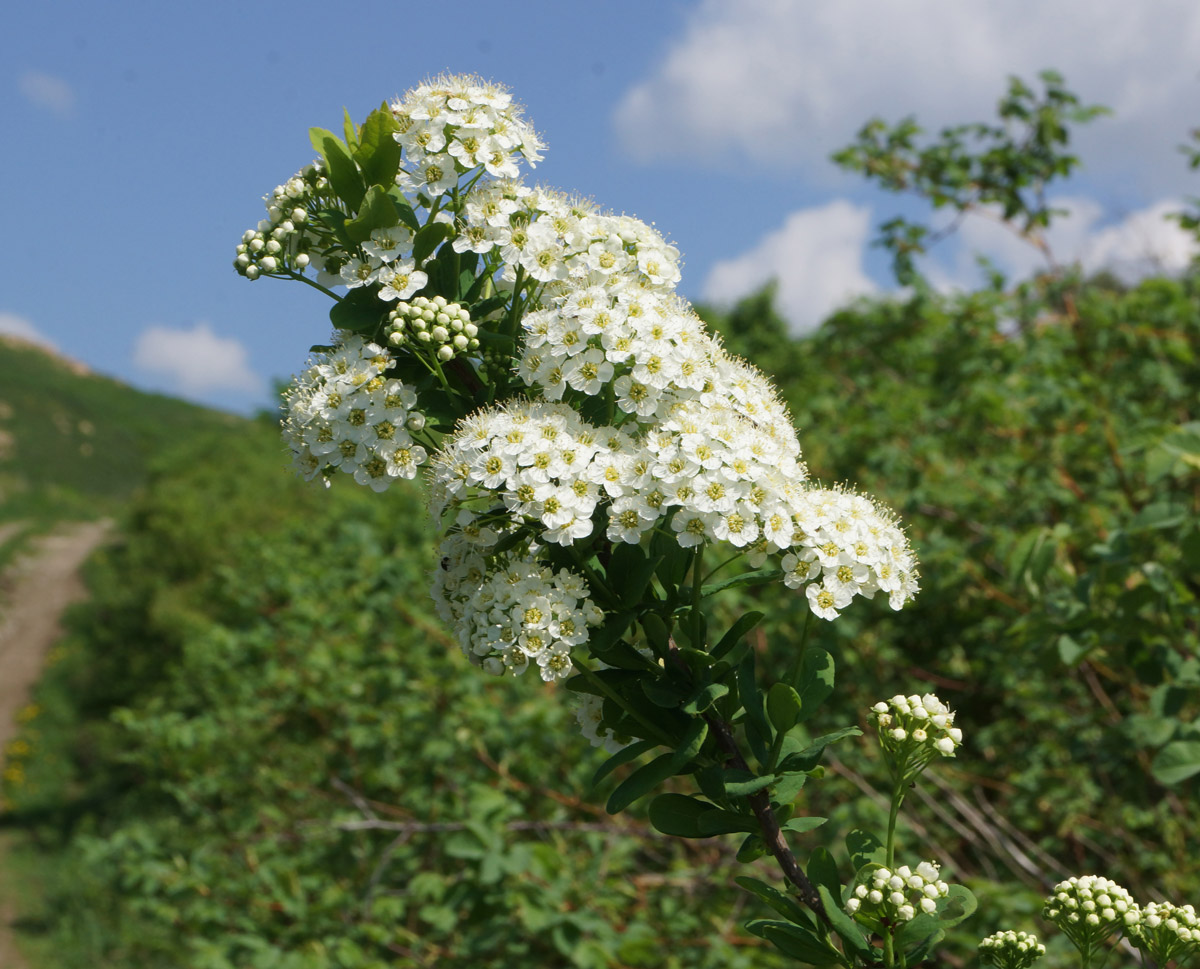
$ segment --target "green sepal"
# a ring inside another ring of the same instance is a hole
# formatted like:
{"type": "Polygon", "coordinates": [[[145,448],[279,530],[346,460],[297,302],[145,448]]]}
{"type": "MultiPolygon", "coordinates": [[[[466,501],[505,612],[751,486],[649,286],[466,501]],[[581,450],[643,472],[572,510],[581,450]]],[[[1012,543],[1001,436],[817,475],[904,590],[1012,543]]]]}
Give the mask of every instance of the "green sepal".
{"type": "Polygon", "coordinates": [[[827,941],[814,933],[792,922],[783,922],[776,920],[755,920],[746,924],[746,929],[753,934],[770,942],[783,953],[813,967],[840,966],[850,965],[827,941]]]}
{"type": "Polygon", "coordinates": [[[803,926],[814,926],[813,920],[808,911],[797,902],[794,898],[755,878],[747,876],[737,876],[734,880],[738,885],[755,895],[790,922],[803,926]]]}
{"type": "Polygon", "coordinates": [[[650,740],[644,740],[630,744],[608,758],[596,771],[591,780],[591,787],[595,788],[600,782],[617,768],[634,760],[641,755],[657,746],[657,742],[650,740]]]}
{"type": "Polygon", "coordinates": [[[348,238],[355,243],[361,243],[369,239],[372,232],[377,229],[395,227],[400,221],[399,213],[386,192],[373,184],[366,190],[358,216],[345,222],[344,229],[348,238]]]}
{"type": "Polygon", "coordinates": [[[764,613],[753,611],[742,615],[726,633],[712,650],[710,654],[714,660],[722,658],[740,644],[744,636],[760,623],[764,617],[764,613]]]}
{"type": "Polygon", "coordinates": [[[831,925],[836,933],[851,950],[863,957],[869,957],[873,951],[861,928],[843,909],[840,902],[823,882],[816,886],[831,925]]]}
{"type": "Polygon", "coordinates": [[[799,679],[800,714],[797,722],[807,721],[833,692],[834,688],[835,668],[832,656],[824,650],[813,646],[808,646],[802,658],[799,679]]]}
{"type": "Polygon", "coordinates": [[[802,705],[800,696],[795,689],[786,683],[776,682],[770,688],[767,695],[766,708],[771,723],[778,733],[787,733],[801,718],[802,705]]]}

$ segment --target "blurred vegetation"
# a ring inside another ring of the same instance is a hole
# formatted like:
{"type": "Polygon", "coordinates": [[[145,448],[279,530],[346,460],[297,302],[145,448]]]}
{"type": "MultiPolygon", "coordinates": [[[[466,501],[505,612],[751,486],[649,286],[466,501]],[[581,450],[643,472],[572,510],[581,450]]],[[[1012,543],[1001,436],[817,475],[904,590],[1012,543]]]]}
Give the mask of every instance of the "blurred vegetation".
{"type": "MultiPolygon", "coordinates": [[[[782,957],[739,929],[761,906],[731,884],[733,845],[661,837],[634,811],[611,819],[597,807],[623,770],[593,789],[591,774],[604,757],[579,738],[566,694],[532,680],[493,680],[468,667],[435,619],[426,591],[430,540],[416,488],[380,496],[347,485],[326,493],[289,478],[271,422],[236,422],[65,371],[43,355],[13,363],[0,424],[15,442],[4,470],[5,518],[114,509],[145,482],[126,514],[122,538],[91,563],[92,601],[78,608],[6,760],[1,821],[23,838],[13,860],[32,886],[23,934],[40,965],[289,969],[413,966],[735,967],[780,965],[782,957]]],[[[840,687],[818,716],[839,727],[891,694],[934,691],[956,709],[966,741],[956,760],[936,765],[904,804],[902,855],[937,860],[981,897],[980,911],[929,964],[962,966],[975,940],[999,928],[1035,929],[1047,889],[1068,874],[1100,874],[1126,885],[1138,899],[1199,903],[1200,663],[1200,275],[1123,285],[1111,277],[1080,278],[1058,267],[1012,288],[998,277],[977,293],[936,293],[913,262],[936,238],[923,225],[895,220],[882,236],[910,289],[844,309],[802,339],[791,336],[768,287],[727,312],[701,311],[730,347],[772,374],[791,406],[815,478],[852,481],[897,509],[922,560],[922,594],[900,614],[872,602],[816,627],[817,643],[835,655],[840,687]]],[[[1042,189],[1075,166],[1060,119],[1083,122],[1097,115],[1044,74],[1044,93],[1011,86],[1001,126],[956,127],[922,148],[916,124],[871,122],[841,162],[959,213],[997,204],[1034,246],[1053,215],[1042,189]],[[1035,149],[1004,197],[1003,160],[1035,149]]],[[[804,813],[829,817],[797,853],[887,821],[869,741],[840,745],[829,782],[805,788],[804,813]]],[[[719,606],[769,615],[751,637],[762,667],[779,675],[789,664],[806,614],[786,588],[757,588],[719,606]]],[[[1044,966],[1073,965],[1058,936],[1044,966]]]]}
{"type": "Polygon", "coordinates": [[[17,520],[43,523],[70,518],[87,519],[110,515],[122,508],[145,478],[149,461],[170,447],[172,442],[206,430],[233,426],[242,419],[162,395],[139,391],[89,370],[38,345],[0,335],[0,486],[0,524],[17,520]]]}

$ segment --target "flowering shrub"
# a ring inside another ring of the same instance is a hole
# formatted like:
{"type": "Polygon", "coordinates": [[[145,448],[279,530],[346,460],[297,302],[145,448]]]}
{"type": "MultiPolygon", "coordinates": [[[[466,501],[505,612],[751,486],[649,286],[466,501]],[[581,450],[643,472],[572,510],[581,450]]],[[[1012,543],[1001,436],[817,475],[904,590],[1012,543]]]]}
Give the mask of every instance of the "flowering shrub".
{"type": "MultiPolygon", "coordinates": [[[[518,675],[535,666],[546,683],[563,682],[574,695],[584,736],[612,753],[595,777],[623,770],[606,808],[617,814],[678,776],[692,777],[698,794],[656,793],[648,812],[658,831],[687,839],[739,833],[739,861],[772,856],[788,892],[749,877],[739,882],[784,918],[751,920],[747,928],[792,957],[814,965],[918,965],[975,907],[970,891],[941,880],[937,864],[895,865],[896,821],[904,798],[933,759],[953,756],[963,739],[949,708],[933,694],[894,697],[871,708],[893,784],[885,839],[855,831],[846,840],[850,877],[824,847],[801,866],[784,834],[801,835],[825,821],[796,815],[796,800],[831,744],[860,732],[854,725],[813,737],[807,724],[834,688],[833,658],[804,638],[793,646],[789,675],[764,687],[746,636],[764,617],[750,611],[718,631],[715,598],[727,590],[772,585],[799,591],[798,609],[832,622],[860,595],[902,609],[919,590],[917,560],[895,515],[847,486],[825,487],[810,478],[789,412],[767,376],[730,353],[677,293],[680,253],[657,230],[629,216],[604,213],[585,200],[522,182],[522,169],[539,161],[543,145],[505,89],[473,77],[443,77],[422,85],[338,135],[313,128],[317,160],[266,197],[268,217],[242,237],[234,265],[246,278],[293,278],[332,297],[333,337],[287,394],[284,435],[302,475],[331,483],[339,470],[378,492],[426,467],[430,515],[440,542],[432,597],[467,659],[492,675],[518,675]]],[[[1112,931],[1109,902],[1097,900],[1099,921],[1080,934],[1072,905],[1046,909],[1088,958],[1112,931]]]]}

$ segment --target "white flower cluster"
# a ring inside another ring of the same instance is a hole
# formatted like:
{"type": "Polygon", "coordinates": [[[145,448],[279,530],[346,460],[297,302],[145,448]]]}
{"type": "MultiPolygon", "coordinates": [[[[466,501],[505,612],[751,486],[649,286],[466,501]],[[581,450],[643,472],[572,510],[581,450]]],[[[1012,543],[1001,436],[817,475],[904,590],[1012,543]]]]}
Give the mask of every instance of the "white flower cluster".
{"type": "Polygon", "coordinates": [[[532,165],[541,160],[543,144],[532,127],[524,120],[522,111],[504,87],[470,75],[441,76],[422,84],[391,105],[391,111],[399,129],[393,134],[403,151],[403,160],[397,182],[405,191],[434,200],[456,186],[460,175],[482,167],[493,178],[513,178],[519,174],[518,158],[532,165]]]}
{"type": "Polygon", "coordinates": [[[1071,878],[1056,885],[1051,896],[1045,902],[1042,915],[1063,931],[1077,948],[1084,952],[1089,952],[1098,946],[1111,934],[1137,923],[1141,917],[1139,907],[1125,888],[1104,877],[1088,875],[1071,878]]]}
{"type": "Polygon", "coordinates": [[[264,273],[273,274],[289,270],[302,273],[311,261],[310,251],[317,243],[318,237],[308,230],[309,208],[320,204],[322,198],[328,197],[330,189],[319,162],[314,162],[263,198],[269,217],[260,221],[256,229],[247,229],[236,251],[234,266],[240,274],[252,280],[264,273]]]}
{"type": "Polygon", "coordinates": [[[441,295],[432,298],[416,297],[411,303],[400,301],[389,314],[389,323],[386,329],[389,344],[398,347],[407,345],[432,351],[439,361],[447,362],[460,353],[479,350],[478,327],[472,322],[468,310],[456,303],[450,303],[441,295]]]}
{"type": "Polygon", "coordinates": [[[1045,946],[1032,934],[1010,930],[995,933],[981,940],[978,947],[981,958],[987,960],[1001,969],[1026,969],[1046,953],[1045,946]]]}
{"type": "Polygon", "coordinates": [[[936,911],[938,899],[948,896],[948,885],[939,878],[939,865],[926,861],[919,864],[915,870],[905,865],[893,870],[883,867],[871,871],[869,884],[861,884],[856,887],[851,898],[846,903],[846,912],[862,921],[884,919],[891,923],[909,921],[919,912],[928,914],[936,911]]]}
{"type": "Polygon", "coordinates": [[[498,676],[508,670],[518,675],[535,662],[544,681],[551,682],[565,678],[573,671],[570,649],[588,642],[589,628],[603,622],[603,614],[591,600],[585,579],[563,568],[556,572],[537,561],[536,550],[485,556],[459,533],[443,541],[441,565],[435,572],[433,594],[442,618],[453,626],[463,652],[471,662],[498,676]]]}
{"type": "Polygon", "coordinates": [[[1126,930],[1132,942],[1149,956],[1151,962],[1158,966],[1165,966],[1172,962],[1182,965],[1191,959],[1200,957],[1200,919],[1192,905],[1178,906],[1168,902],[1152,902],[1141,908],[1139,919],[1133,923],[1127,923],[1126,930]]]}
{"type": "Polygon", "coordinates": [[[907,696],[897,695],[886,701],[880,701],[872,707],[870,715],[877,725],[881,742],[885,749],[903,755],[916,755],[916,759],[927,759],[935,753],[948,757],[954,756],[956,748],[962,744],[962,731],[953,725],[955,713],[934,694],[928,693],[922,696],[916,695],[907,696]]]}
{"type": "Polygon", "coordinates": [[[526,277],[548,285],[548,295],[560,298],[574,290],[596,286],[611,295],[630,289],[669,292],[680,278],[678,249],[667,243],[656,229],[631,216],[600,213],[592,203],[546,188],[531,188],[512,180],[481,184],[471,193],[459,217],[454,250],[484,254],[498,249],[505,264],[502,279],[515,280],[519,269],[526,277]]]}
{"type": "Polygon", "coordinates": [[[385,374],[392,362],[386,350],[357,336],[341,335],[335,348],[316,356],[307,370],[296,378],[286,393],[287,413],[282,425],[283,439],[293,453],[295,467],[307,480],[322,476],[327,484],[336,471],[353,475],[355,480],[379,493],[398,478],[412,479],[427,456],[425,449],[414,442],[411,434],[424,428],[425,416],[415,409],[417,398],[412,388],[385,374]]]}

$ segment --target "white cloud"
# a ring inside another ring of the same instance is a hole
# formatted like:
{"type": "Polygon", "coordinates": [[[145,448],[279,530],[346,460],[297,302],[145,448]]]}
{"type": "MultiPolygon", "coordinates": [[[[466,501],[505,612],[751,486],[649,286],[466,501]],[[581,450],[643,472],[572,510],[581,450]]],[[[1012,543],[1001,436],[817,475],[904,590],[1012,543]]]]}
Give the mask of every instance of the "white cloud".
{"type": "MultiPolygon", "coordinates": [[[[1128,284],[1153,274],[1175,274],[1183,271],[1200,251],[1196,238],[1166,216],[1185,207],[1179,200],[1164,200],[1105,224],[1105,209],[1093,199],[1078,197],[1052,198],[1051,205],[1067,212],[1053,221],[1045,242],[1059,265],[1079,264],[1087,274],[1108,269],[1128,284]]],[[[930,277],[939,285],[969,287],[980,282],[974,256],[982,253],[1011,278],[1023,278],[1050,266],[1039,251],[996,220],[968,216],[961,228],[952,258],[940,260],[936,249],[928,269],[930,277]]]]}
{"type": "Polygon", "coordinates": [[[45,109],[63,118],[73,117],[76,100],[75,92],[67,80],[55,75],[34,71],[27,71],[19,77],[18,86],[22,95],[35,106],[45,109]]]}
{"type": "Polygon", "coordinates": [[[170,381],[172,388],[186,395],[211,394],[218,391],[252,394],[262,393],[265,386],[264,380],[250,369],[245,348],[237,339],[218,336],[207,323],[198,323],[190,329],[174,329],[158,326],[149,327],[142,332],[136,341],[133,362],[140,369],[170,381]]]}
{"type": "Polygon", "coordinates": [[[789,215],[782,227],[768,234],[754,248],[734,258],[715,264],[703,285],[703,299],[726,304],[757,289],[773,279],[778,281],[777,306],[795,334],[810,330],[835,309],[855,297],[873,292],[876,288],[863,269],[863,256],[871,230],[870,209],[838,199],[824,206],[800,210],[789,215]]]}
{"type": "Polygon", "coordinates": [[[691,163],[749,161],[832,174],[827,154],[850,141],[861,124],[876,114],[892,121],[913,113],[927,130],[990,117],[1010,73],[1032,80],[1041,69],[1056,68],[1086,103],[1104,103],[1117,111],[1116,119],[1095,121],[1076,146],[1087,164],[1118,176],[1141,177],[1156,195],[1181,191],[1187,171],[1175,149],[1193,122],[1180,108],[1200,101],[1200,5],[1191,0],[1014,0],[1001,4],[977,0],[841,0],[835,4],[789,0],[703,0],[690,14],[685,31],[651,75],[632,87],[616,110],[615,123],[626,149],[640,159],[681,158],[691,163]]]}
{"type": "Polygon", "coordinates": [[[36,328],[32,322],[25,318],[9,312],[0,312],[0,334],[7,334],[55,350],[57,349],[56,345],[36,328]]]}

